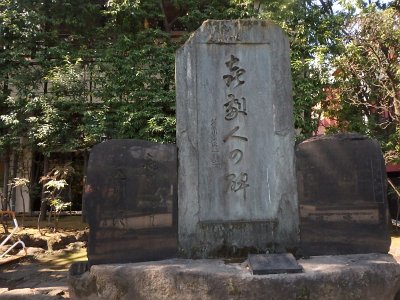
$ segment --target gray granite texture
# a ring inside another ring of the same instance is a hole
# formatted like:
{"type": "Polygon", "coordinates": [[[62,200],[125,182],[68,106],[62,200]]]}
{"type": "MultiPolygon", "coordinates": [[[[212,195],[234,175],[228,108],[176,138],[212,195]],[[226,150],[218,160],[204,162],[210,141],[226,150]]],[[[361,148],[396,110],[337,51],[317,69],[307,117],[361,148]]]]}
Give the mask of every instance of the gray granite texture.
{"type": "Polygon", "coordinates": [[[278,247],[287,249],[295,246],[298,240],[298,209],[294,162],[294,130],[292,112],[292,90],[289,55],[289,45],[287,37],[277,25],[265,20],[248,20],[222,21],[210,20],[205,22],[176,54],[177,124],[177,142],[179,157],[178,180],[179,225],[178,231],[181,254],[185,257],[210,257],[243,255],[250,251],[264,251],[278,247]]]}
{"type": "Polygon", "coordinates": [[[245,263],[239,264],[227,264],[223,261],[214,259],[196,260],[188,260],[178,259],[155,262],[151,262],[117,265],[100,265],[92,266],[91,270],[81,275],[71,275],[69,279],[70,295],[71,299],[88,300],[102,299],[113,300],[135,299],[140,300],[150,299],[155,300],[184,300],[188,299],[215,300],[227,299],[236,300],[252,299],[275,300],[289,299],[298,300],[353,300],[357,299],[370,300],[394,299],[400,288],[400,266],[390,255],[380,254],[366,254],[362,255],[330,256],[322,256],[299,260],[304,272],[292,274],[251,275],[245,263]]]}

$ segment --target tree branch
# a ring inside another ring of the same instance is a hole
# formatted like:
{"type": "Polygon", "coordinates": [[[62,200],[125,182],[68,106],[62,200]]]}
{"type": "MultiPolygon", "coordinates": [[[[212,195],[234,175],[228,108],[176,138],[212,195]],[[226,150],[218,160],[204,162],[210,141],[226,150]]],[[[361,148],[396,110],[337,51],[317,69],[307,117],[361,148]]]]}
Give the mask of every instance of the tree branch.
{"type": "Polygon", "coordinates": [[[319,0],[320,3],[324,10],[327,14],[333,15],[333,12],[332,5],[331,1],[328,0],[326,4],[323,0],[319,0]]]}

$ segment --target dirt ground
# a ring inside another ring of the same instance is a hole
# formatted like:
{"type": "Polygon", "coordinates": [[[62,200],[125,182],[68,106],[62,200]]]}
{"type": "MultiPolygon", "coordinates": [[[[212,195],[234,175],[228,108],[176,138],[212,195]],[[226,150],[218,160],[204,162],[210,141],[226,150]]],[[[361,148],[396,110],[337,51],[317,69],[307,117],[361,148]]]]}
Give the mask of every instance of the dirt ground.
{"type": "MultiPolygon", "coordinates": [[[[87,241],[87,224],[83,223],[80,216],[68,216],[61,217],[58,230],[54,232],[54,224],[46,221],[40,223],[40,233],[37,229],[37,223],[36,218],[29,217],[25,219],[24,228],[19,228],[14,237],[13,242],[17,241],[19,237],[27,246],[28,256],[21,250],[14,250],[12,254],[0,259],[0,299],[69,299],[67,282],[68,270],[71,264],[78,261],[87,261],[86,245],[87,241]]],[[[0,241],[3,241],[6,236],[4,232],[4,227],[0,225],[0,241]]],[[[4,246],[0,251],[0,256],[8,248],[4,246]]],[[[18,223],[22,224],[21,217],[18,217],[18,223]]],[[[11,231],[14,226],[10,226],[7,230],[11,231]]]]}
{"type": "MultiPolygon", "coordinates": [[[[6,258],[0,259],[0,299],[31,299],[35,300],[58,299],[69,299],[67,282],[68,270],[71,264],[74,262],[87,260],[85,234],[87,231],[86,225],[80,221],[80,217],[68,217],[60,221],[60,228],[58,232],[53,233],[50,227],[43,226],[41,235],[32,226],[18,230],[18,237],[26,239],[27,243],[40,244],[44,245],[43,241],[47,241],[47,247],[58,248],[50,250],[39,247],[30,247],[28,244],[28,256],[20,251],[18,260],[13,260],[19,255],[13,255],[6,258]]],[[[393,232],[390,254],[400,263],[400,232],[397,233],[393,232]]],[[[0,238],[2,232],[0,228],[0,238]]],[[[4,252],[0,251],[0,255],[4,252]]]]}
{"type": "Polygon", "coordinates": [[[82,249],[73,251],[59,250],[52,253],[47,253],[26,256],[17,261],[11,262],[0,266],[0,299],[69,299],[67,279],[69,267],[73,261],[82,261],[86,260],[86,249],[82,249]]]}

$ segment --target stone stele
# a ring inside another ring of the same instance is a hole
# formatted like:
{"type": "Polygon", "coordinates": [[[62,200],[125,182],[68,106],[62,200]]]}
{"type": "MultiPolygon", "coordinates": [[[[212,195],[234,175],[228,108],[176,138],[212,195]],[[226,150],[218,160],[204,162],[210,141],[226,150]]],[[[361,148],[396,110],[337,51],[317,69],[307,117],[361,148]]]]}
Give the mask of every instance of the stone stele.
{"type": "Polygon", "coordinates": [[[177,144],[179,153],[178,186],[179,225],[178,231],[181,254],[187,257],[213,257],[231,255],[242,255],[251,250],[263,251],[276,247],[292,247],[298,240],[298,210],[294,163],[294,130],[292,114],[292,90],[288,39],[280,27],[266,20],[240,20],[230,21],[208,20],[199,28],[176,54],[177,124],[177,144]]]}
{"type": "Polygon", "coordinates": [[[113,139],[97,145],[92,149],[89,159],[85,189],[85,198],[89,228],[88,259],[90,265],[114,263],[124,263],[164,259],[177,256],[177,233],[176,180],[177,166],[175,145],[159,144],[141,140],[119,139],[113,139]]]}
{"type": "Polygon", "coordinates": [[[300,221],[301,253],[306,256],[313,255],[330,255],[368,253],[388,253],[390,246],[389,216],[387,200],[385,162],[378,142],[361,135],[354,134],[341,134],[311,138],[299,144],[296,150],[298,191],[300,211],[300,221]]]}

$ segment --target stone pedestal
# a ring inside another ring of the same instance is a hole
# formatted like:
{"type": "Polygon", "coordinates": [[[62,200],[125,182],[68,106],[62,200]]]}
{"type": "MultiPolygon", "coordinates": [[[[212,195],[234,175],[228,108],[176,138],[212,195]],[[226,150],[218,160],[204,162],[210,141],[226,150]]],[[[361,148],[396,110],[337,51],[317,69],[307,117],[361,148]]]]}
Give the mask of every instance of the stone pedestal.
{"type": "Polygon", "coordinates": [[[303,267],[304,273],[290,274],[252,275],[244,263],[240,264],[226,264],[221,260],[184,260],[178,259],[162,261],[119,265],[103,265],[93,266],[90,271],[80,275],[70,274],[69,282],[71,299],[88,300],[104,299],[111,300],[126,300],[130,299],[141,300],[149,299],[160,300],[217,300],[226,299],[237,300],[241,299],[264,300],[300,299],[315,300],[348,300],[361,299],[365,300],[394,299],[400,288],[400,266],[390,255],[378,254],[367,254],[363,255],[331,256],[312,257],[306,260],[299,260],[299,264],[303,267]]]}

